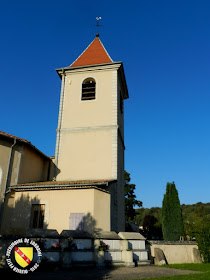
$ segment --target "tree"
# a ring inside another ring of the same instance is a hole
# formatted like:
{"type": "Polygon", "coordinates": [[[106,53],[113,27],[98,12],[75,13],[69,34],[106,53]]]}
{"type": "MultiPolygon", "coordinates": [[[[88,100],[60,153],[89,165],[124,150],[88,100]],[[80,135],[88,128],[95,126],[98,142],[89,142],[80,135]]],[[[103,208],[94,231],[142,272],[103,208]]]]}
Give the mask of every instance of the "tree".
{"type": "Polygon", "coordinates": [[[210,261],[210,220],[208,216],[204,216],[199,219],[201,220],[195,219],[194,222],[189,223],[188,228],[188,236],[189,236],[194,239],[195,237],[198,247],[198,248],[202,255],[203,259],[203,260],[205,263],[209,263],[210,261]]]}
{"type": "Polygon", "coordinates": [[[209,220],[205,219],[203,219],[202,223],[199,224],[201,225],[197,225],[197,229],[195,233],[196,240],[198,247],[198,248],[201,253],[203,257],[203,259],[205,263],[209,263],[210,261],[210,224],[209,220]]]}
{"type": "Polygon", "coordinates": [[[135,211],[134,207],[136,206],[140,207],[142,206],[142,202],[138,200],[136,200],[136,196],[134,193],[136,185],[135,184],[131,184],[129,183],[131,179],[130,176],[130,174],[128,172],[124,171],[125,185],[125,214],[127,222],[128,220],[132,221],[134,219],[135,215],[135,211]]]}
{"type": "Polygon", "coordinates": [[[142,224],[143,228],[144,236],[148,238],[146,239],[161,239],[162,237],[162,231],[160,223],[159,224],[157,218],[153,215],[148,214],[148,215],[145,216],[142,224]]]}
{"type": "Polygon", "coordinates": [[[166,188],[166,192],[163,199],[162,206],[162,228],[163,236],[164,240],[173,241],[177,241],[184,233],[182,214],[182,212],[178,195],[178,191],[177,190],[174,182],[170,183],[167,183],[166,188]]]}

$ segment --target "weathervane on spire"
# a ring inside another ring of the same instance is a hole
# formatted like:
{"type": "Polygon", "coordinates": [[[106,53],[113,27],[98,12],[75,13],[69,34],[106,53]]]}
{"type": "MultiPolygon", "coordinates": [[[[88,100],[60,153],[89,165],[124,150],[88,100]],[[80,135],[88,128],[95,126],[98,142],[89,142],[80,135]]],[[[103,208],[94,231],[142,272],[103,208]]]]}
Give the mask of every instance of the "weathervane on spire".
{"type": "Polygon", "coordinates": [[[100,23],[98,22],[103,18],[99,17],[96,17],[97,23],[96,22],[97,32],[96,37],[99,37],[99,27],[103,25],[98,24],[100,23]]]}

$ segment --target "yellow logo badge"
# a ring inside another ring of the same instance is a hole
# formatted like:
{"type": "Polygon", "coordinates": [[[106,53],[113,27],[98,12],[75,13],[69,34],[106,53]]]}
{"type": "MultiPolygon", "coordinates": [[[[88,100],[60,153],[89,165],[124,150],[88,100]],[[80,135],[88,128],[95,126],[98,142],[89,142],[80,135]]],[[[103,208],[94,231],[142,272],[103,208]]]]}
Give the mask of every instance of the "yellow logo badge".
{"type": "Polygon", "coordinates": [[[18,264],[22,267],[24,268],[24,267],[28,266],[31,262],[33,258],[33,247],[15,247],[15,259],[18,264]]]}

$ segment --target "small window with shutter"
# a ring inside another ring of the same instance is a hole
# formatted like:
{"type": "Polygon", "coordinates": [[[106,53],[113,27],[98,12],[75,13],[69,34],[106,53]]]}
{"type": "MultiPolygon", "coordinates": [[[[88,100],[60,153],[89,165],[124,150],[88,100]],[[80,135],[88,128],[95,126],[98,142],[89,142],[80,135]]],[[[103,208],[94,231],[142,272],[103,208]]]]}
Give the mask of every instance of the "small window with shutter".
{"type": "Polygon", "coordinates": [[[43,228],[44,224],[44,220],[45,206],[44,204],[32,204],[31,211],[31,220],[30,227],[33,228],[43,228]]]}

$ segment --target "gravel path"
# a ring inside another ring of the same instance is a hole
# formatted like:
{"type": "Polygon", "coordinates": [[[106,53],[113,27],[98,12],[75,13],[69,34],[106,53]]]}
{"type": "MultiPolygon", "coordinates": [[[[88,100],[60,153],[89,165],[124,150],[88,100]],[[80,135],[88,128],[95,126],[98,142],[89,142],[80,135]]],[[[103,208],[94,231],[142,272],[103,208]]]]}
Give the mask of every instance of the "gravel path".
{"type": "Polygon", "coordinates": [[[175,275],[181,275],[193,273],[200,273],[198,272],[162,267],[152,266],[142,266],[131,268],[124,267],[112,268],[85,268],[81,267],[76,269],[66,270],[44,271],[40,271],[38,270],[32,273],[31,272],[27,275],[21,275],[13,272],[9,270],[0,272],[1,276],[10,276],[14,279],[46,280],[47,279],[53,280],[57,279],[62,280],[84,280],[82,279],[89,280],[119,280],[138,279],[154,277],[168,276],[175,275]]]}

